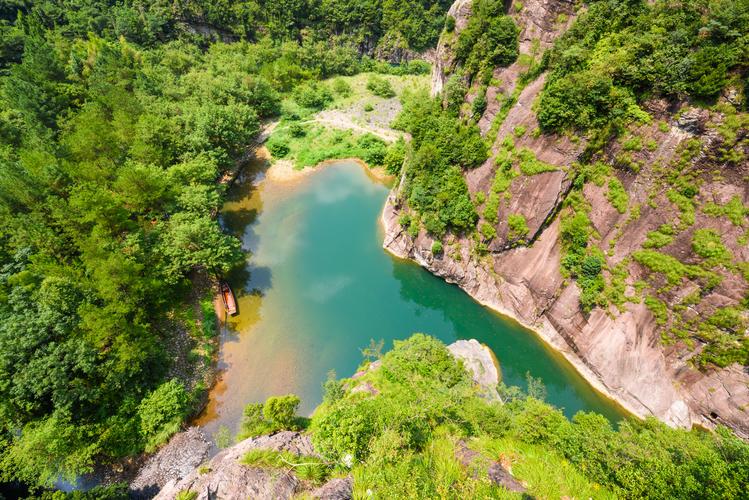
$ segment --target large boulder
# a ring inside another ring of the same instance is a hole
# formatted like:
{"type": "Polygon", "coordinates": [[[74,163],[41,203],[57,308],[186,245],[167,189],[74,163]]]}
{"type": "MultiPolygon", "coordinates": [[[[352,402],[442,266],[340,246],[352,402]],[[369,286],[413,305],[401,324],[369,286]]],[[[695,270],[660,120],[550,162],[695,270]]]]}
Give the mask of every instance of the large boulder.
{"type": "Polygon", "coordinates": [[[451,344],[447,347],[451,354],[456,358],[462,361],[464,366],[471,374],[474,381],[481,389],[483,395],[488,398],[495,400],[499,398],[496,389],[500,379],[496,358],[491,350],[474,339],[468,340],[459,340],[451,344]]]}

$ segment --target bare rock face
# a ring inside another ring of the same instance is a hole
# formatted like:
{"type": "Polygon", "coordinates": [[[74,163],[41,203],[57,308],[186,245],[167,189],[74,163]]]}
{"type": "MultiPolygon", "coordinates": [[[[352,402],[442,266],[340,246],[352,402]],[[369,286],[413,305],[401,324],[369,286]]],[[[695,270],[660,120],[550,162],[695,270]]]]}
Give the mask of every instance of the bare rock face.
{"type": "Polygon", "coordinates": [[[162,448],[146,462],[130,485],[131,495],[136,498],[151,498],[168,482],[175,479],[180,479],[186,476],[206,459],[210,448],[210,444],[201,430],[196,427],[192,427],[187,430],[177,434],[162,448]]]}
{"type": "MultiPolygon", "coordinates": [[[[574,281],[561,276],[560,209],[572,183],[566,172],[585,149],[586,138],[539,133],[534,108],[545,83],[546,74],[516,91],[524,68],[517,62],[506,68],[497,68],[487,92],[488,107],[477,125],[485,135],[505,103],[514,103],[498,128],[490,157],[483,165],[464,173],[470,194],[489,193],[497,170],[495,158],[505,137],[512,137],[516,150],[529,149],[537,159],[558,169],[534,176],[517,175],[501,197],[488,256],[478,260],[471,250],[474,243],[463,235],[448,235],[442,242],[446,252],[436,256],[431,253],[433,238],[423,231],[413,239],[397,222],[405,207],[399,197],[400,186],[391,194],[381,215],[385,231],[384,247],[398,257],[412,259],[436,275],[458,285],[479,302],[521,322],[565,356],[592,385],[638,416],[654,415],[670,425],[679,427],[727,425],[744,438],[749,438],[749,368],[735,364],[722,368],[697,369],[691,361],[705,347],[698,339],[694,346],[678,339],[665,346],[662,338],[670,324],[658,323],[640,297],[615,307],[596,308],[587,315],[580,310],[580,291],[574,281]],[[523,242],[508,232],[508,215],[522,214],[529,228],[523,242]]],[[[682,213],[667,195],[670,187],[657,183],[662,168],[680,160],[684,146],[697,139],[704,145],[689,167],[707,173],[700,178],[694,221],[673,237],[673,242],[657,250],[690,265],[700,262],[691,249],[695,229],[709,228],[717,232],[736,262],[749,262],[749,246],[740,243],[746,226],[707,215],[698,208],[708,202],[724,205],[734,198],[749,205],[748,162],[720,163],[721,139],[714,124],[719,119],[714,111],[687,108],[684,103],[652,99],[642,105],[660,124],[637,125],[631,132],[650,144],[636,151],[623,149],[622,141],[611,141],[603,151],[603,161],[614,167],[612,173],[627,192],[628,202],[623,214],[609,202],[608,185],[586,184],[583,194],[591,207],[589,215],[597,244],[605,253],[607,271],[619,266],[625,274],[625,295],[635,296],[636,284],[652,279],[651,290],[670,309],[681,308],[684,322],[709,318],[718,308],[738,304],[749,294],[749,282],[728,268],[716,269],[722,281],[710,291],[689,278],[670,288],[632,258],[632,253],[641,249],[650,232],[665,224],[679,224],[682,213]],[[698,294],[700,301],[690,306],[681,303],[698,294]],[[721,175],[710,176],[709,169],[721,175]]],[[[510,5],[509,12],[520,29],[520,52],[535,57],[575,21],[574,3],[567,0],[527,0],[520,9],[510,5]]],[[[455,34],[442,38],[433,77],[433,94],[441,91],[449,73],[455,70],[451,49],[455,34]]],[[[467,25],[470,3],[456,1],[452,10],[456,16],[456,34],[467,25]]]]}
{"type": "Polygon", "coordinates": [[[193,470],[183,478],[174,478],[165,485],[155,498],[163,500],[174,500],[180,491],[191,491],[197,493],[197,500],[230,499],[284,499],[291,498],[302,489],[302,482],[291,472],[285,473],[274,470],[270,471],[241,464],[240,461],[247,452],[254,449],[268,449],[278,451],[287,451],[300,456],[313,455],[314,450],[308,437],[298,432],[284,431],[271,435],[248,439],[220,452],[206,464],[193,470]]]}
{"type": "Polygon", "coordinates": [[[481,344],[475,339],[468,340],[459,340],[451,344],[447,347],[448,351],[456,358],[461,360],[464,366],[472,375],[474,381],[481,389],[483,394],[490,399],[499,399],[496,391],[496,387],[500,379],[495,357],[491,350],[486,346],[481,344]]]}
{"type": "Polygon", "coordinates": [[[324,500],[348,500],[352,498],[353,492],[353,478],[349,476],[345,478],[336,478],[330,480],[322,486],[312,491],[310,496],[313,498],[318,498],[324,500]]]}
{"type": "Polygon", "coordinates": [[[454,65],[454,57],[452,49],[452,44],[456,41],[459,34],[466,26],[471,12],[472,0],[455,0],[448,11],[447,15],[455,18],[455,30],[451,33],[444,33],[440,39],[434,59],[431,91],[433,96],[441,92],[454,65]]]}

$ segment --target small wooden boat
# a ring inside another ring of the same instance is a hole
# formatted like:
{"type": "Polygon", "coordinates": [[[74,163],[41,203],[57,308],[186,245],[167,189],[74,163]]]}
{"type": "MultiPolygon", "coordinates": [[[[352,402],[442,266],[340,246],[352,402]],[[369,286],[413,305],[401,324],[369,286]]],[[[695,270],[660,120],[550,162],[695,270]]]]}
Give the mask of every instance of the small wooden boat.
{"type": "Polygon", "coordinates": [[[219,282],[220,291],[221,295],[224,306],[226,310],[229,315],[235,315],[237,312],[237,305],[236,300],[234,294],[229,285],[224,281],[219,282]]]}

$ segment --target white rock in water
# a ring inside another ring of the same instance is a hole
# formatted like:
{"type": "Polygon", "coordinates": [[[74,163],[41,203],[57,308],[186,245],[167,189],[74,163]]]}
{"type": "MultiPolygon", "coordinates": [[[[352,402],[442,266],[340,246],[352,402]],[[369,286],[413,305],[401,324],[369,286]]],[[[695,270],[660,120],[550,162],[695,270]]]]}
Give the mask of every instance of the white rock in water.
{"type": "Polygon", "coordinates": [[[491,350],[474,339],[468,340],[460,340],[450,344],[447,348],[453,356],[463,361],[465,368],[469,370],[473,377],[474,382],[482,388],[486,395],[493,399],[498,398],[496,387],[500,379],[498,369],[495,363],[493,354],[491,350]]]}

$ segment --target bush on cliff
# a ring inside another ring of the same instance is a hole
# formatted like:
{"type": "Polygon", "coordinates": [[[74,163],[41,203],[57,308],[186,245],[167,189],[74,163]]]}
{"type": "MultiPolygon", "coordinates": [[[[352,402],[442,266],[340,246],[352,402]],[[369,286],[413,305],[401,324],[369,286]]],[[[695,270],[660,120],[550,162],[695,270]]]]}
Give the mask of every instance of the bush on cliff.
{"type": "MultiPolygon", "coordinates": [[[[469,375],[439,341],[419,333],[406,340],[396,341],[393,349],[381,358],[381,367],[367,371],[363,377],[341,381],[348,390],[341,396],[326,400],[313,414],[310,430],[316,449],[342,470],[352,469],[355,492],[380,498],[439,497],[446,492],[465,497],[501,495],[503,491],[469,472],[455,459],[459,439],[486,457],[513,457],[513,474],[526,483],[530,495],[547,497],[580,496],[599,498],[742,498],[749,483],[749,446],[724,428],[712,433],[700,430],[688,431],[670,428],[654,419],[621,421],[617,426],[599,414],[580,412],[570,422],[560,410],[515,388],[500,387],[505,404],[490,402],[480,397],[469,375]],[[365,391],[351,391],[353,385],[370,387],[365,391]]],[[[542,395],[537,382],[530,381],[529,394],[542,395]]],[[[586,272],[594,273],[594,264],[585,264],[586,272]]]]}

